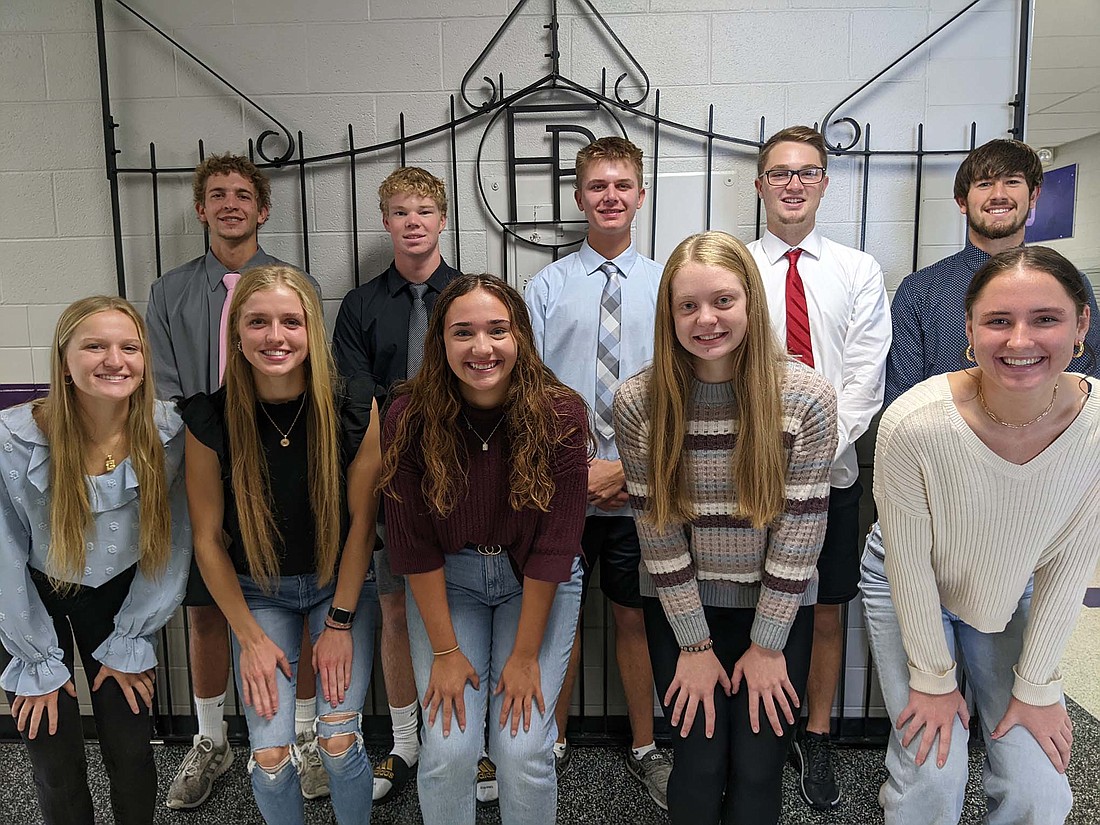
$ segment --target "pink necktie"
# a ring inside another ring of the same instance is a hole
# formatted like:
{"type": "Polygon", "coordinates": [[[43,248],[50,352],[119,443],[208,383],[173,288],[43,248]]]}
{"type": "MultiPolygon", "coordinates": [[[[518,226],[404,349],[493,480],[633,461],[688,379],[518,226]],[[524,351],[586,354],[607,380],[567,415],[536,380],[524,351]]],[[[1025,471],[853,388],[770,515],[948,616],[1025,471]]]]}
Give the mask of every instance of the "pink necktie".
{"type": "Polygon", "coordinates": [[[223,379],[227,361],[227,325],[230,306],[235,289],[241,277],[240,273],[234,272],[227,272],[221,280],[227,291],[220,318],[219,331],[219,381],[223,379]]]}

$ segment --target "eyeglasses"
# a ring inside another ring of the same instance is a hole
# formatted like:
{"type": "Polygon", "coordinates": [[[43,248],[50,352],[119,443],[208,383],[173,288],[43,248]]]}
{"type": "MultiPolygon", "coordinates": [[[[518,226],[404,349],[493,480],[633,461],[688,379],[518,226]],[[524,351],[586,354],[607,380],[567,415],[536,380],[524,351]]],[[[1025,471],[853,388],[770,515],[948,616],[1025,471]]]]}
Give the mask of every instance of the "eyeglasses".
{"type": "Polygon", "coordinates": [[[766,178],[767,182],[774,186],[785,186],[791,181],[793,176],[797,176],[803,185],[813,185],[821,182],[825,176],[826,168],[819,166],[811,166],[799,170],[783,169],[774,169],[765,171],[759,177],[766,178]]]}

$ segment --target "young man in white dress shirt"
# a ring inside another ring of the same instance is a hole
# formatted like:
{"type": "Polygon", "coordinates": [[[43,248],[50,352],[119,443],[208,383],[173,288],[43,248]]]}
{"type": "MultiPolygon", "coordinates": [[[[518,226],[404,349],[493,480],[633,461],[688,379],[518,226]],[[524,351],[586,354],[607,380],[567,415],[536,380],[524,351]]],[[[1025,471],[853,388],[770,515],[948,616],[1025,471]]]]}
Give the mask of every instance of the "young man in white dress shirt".
{"type": "Polygon", "coordinates": [[[767,232],[749,245],[764,281],[773,328],[788,352],[814,367],[832,384],[837,393],[839,441],[832,470],[827,532],[818,566],[819,586],[812,659],[806,701],[808,713],[805,728],[795,740],[794,751],[800,770],[800,793],[808,804],[821,811],[835,806],[842,795],[833,775],[830,735],[832,707],[839,679],[842,654],[841,607],[858,593],[860,548],[859,505],[863,487],[859,484],[855,440],[867,430],[883,401],[886,361],[891,339],[889,307],[881,268],[871,255],[828,240],[816,229],[816,213],[828,186],[826,145],[821,134],[807,126],[794,126],[774,134],[760,149],[755,187],[766,212],[767,232]]]}
{"type": "MultiPolygon", "coordinates": [[[[540,356],[559,378],[584,398],[592,411],[598,453],[589,463],[589,506],[583,538],[586,595],[593,566],[599,562],[602,591],[611,602],[616,631],[616,654],[633,736],[633,746],[626,756],[627,767],[659,806],[667,810],[667,787],[671,766],[668,756],[655,748],[653,729],[653,679],[642,610],[642,596],[657,596],[650,581],[640,576],[641,553],[610,418],[610,403],[615,387],[652,361],[654,317],[662,266],[638,253],[632,241],[631,224],[644,199],[641,150],[623,137],[602,137],[577,153],[575,202],[588,221],[588,235],[579,250],[547,266],[529,282],[525,295],[540,356]]],[[[579,660],[579,643],[575,642],[567,674],[557,702],[558,740],[554,748],[559,778],[571,760],[565,727],[579,660]]]]}

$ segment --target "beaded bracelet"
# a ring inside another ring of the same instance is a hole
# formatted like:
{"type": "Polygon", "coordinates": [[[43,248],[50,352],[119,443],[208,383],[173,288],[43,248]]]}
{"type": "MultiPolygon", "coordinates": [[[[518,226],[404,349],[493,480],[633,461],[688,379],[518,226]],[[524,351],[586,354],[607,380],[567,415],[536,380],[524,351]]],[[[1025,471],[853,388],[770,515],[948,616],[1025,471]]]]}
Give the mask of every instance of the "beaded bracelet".
{"type": "Polygon", "coordinates": [[[457,644],[452,648],[444,651],[436,652],[433,651],[433,656],[437,657],[444,656],[457,651],[460,649],[460,645],[457,644]]]}
{"type": "Polygon", "coordinates": [[[692,653],[699,653],[708,651],[712,649],[714,645],[712,639],[709,639],[704,642],[696,644],[684,646],[681,646],[681,651],[692,653]]]}

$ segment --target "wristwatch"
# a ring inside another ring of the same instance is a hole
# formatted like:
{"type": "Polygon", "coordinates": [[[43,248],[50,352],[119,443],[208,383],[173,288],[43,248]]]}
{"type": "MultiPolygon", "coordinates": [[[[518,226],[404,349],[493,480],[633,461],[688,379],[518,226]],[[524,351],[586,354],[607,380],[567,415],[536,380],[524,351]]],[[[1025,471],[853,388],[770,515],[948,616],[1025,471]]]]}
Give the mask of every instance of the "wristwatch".
{"type": "Polygon", "coordinates": [[[351,625],[355,616],[355,612],[340,608],[334,607],[330,607],[327,615],[329,620],[336,624],[343,625],[351,625]]]}

